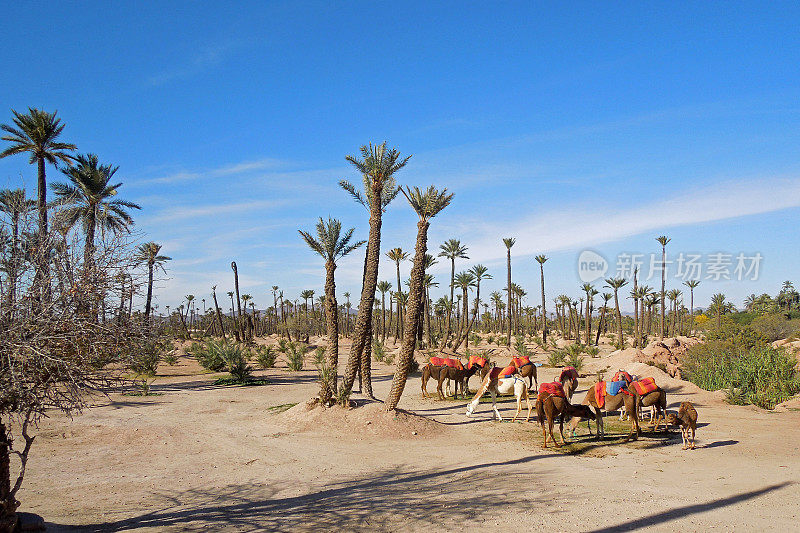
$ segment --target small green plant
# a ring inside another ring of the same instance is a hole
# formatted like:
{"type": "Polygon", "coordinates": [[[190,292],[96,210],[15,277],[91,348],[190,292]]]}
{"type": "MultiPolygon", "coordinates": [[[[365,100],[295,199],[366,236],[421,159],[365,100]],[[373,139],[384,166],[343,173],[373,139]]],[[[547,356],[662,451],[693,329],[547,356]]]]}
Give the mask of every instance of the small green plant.
{"type": "Polygon", "coordinates": [[[231,341],[224,340],[218,341],[212,339],[202,343],[195,343],[190,347],[189,352],[197,361],[202,367],[213,372],[218,372],[224,369],[226,365],[223,355],[227,345],[231,344],[231,341]]]}
{"type": "Polygon", "coordinates": [[[556,349],[552,351],[548,354],[548,365],[552,367],[558,367],[562,366],[566,356],[565,351],[556,349]]]}
{"type": "Polygon", "coordinates": [[[387,365],[391,365],[394,364],[395,360],[395,353],[388,350],[386,350],[384,357],[384,361],[387,365]]]}
{"type": "Polygon", "coordinates": [[[472,332],[469,336],[469,342],[473,345],[479,345],[481,341],[481,340],[480,336],[476,333],[472,332]]]}
{"type": "Polygon", "coordinates": [[[167,352],[169,353],[165,354],[163,359],[166,364],[170,366],[174,366],[178,363],[178,359],[176,355],[172,352],[167,352]]]}
{"type": "Polygon", "coordinates": [[[489,344],[493,344],[495,343],[495,339],[493,335],[491,335],[491,334],[487,336],[487,343],[489,344]]]}
{"type": "Polygon", "coordinates": [[[227,370],[235,382],[242,383],[248,380],[252,373],[252,368],[248,362],[248,351],[235,344],[230,344],[224,347],[222,354],[225,364],[227,370]]]}
{"type": "Polygon", "coordinates": [[[314,365],[318,365],[322,364],[325,360],[325,347],[321,346],[320,346],[318,347],[317,347],[314,353],[314,365]]]}
{"type": "Polygon", "coordinates": [[[278,345],[278,349],[281,353],[285,353],[287,352],[288,344],[290,343],[287,343],[286,339],[281,338],[279,341],[278,345]]]}
{"type": "Polygon", "coordinates": [[[158,365],[161,359],[159,351],[156,349],[147,349],[137,353],[130,365],[131,370],[137,374],[143,376],[151,377],[156,375],[158,365]]]}
{"type": "Polygon", "coordinates": [[[584,357],[580,355],[580,352],[573,351],[569,352],[567,357],[565,360],[566,365],[574,367],[579,373],[582,368],[584,363],[584,357]]]}
{"type": "Polygon", "coordinates": [[[254,349],[256,362],[260,368],[265,369],[274,367],[278,355],[272,346],[258,346],[254,349]]]}
{"type": "Polygon", "coordinates": [[[321,393],[325,393],[325,396],[320,396],[319,400],[324,405],[330,405],[332,398],[332,388],[337,377],[335,372],[329,367],[324,359],[316,364],[318,375],[318,381],[320,385],[327,384],[329,385],[326,387],[321,387],[321,393]]]}
{"type": "Polygon", "coordinates": [[[592,357],[598,356],[599,352],[599,348],[596,346],[588,346],[584,348],[584,352],[588,355],[592,357]]]}
{"type": "Polygon", "coordinates": [[[290,371],[299,371],[303,369],[305,350],[305,345],[298,343],[291,342],[286,345],[287,366],[290,371]]]}
{"type": "Polygon", "coordinates": [[[373,358],[378,362],[384,362],[386,358],[387,352],[385,345],[379,341],[373,341],[372,352],[373,358]]]}

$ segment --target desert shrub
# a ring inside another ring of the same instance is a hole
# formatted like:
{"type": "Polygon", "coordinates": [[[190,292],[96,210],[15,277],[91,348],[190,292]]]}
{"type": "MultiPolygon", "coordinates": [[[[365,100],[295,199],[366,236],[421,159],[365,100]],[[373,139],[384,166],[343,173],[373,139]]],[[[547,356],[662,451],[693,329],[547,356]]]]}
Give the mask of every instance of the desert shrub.
{"type": "Polygon", "coordinates": [[[766,344],[768,341],[763,335],[754,329],[748,326],[743,326],[730,321],[727,316],[723,318],[721,328],[717,328],[715,321],[710,321],[711,326],[706,333],[706,341],[718,341],[732,344],[741,348],[748,350],[756,346],[766,344]]]}
{"type": "Polygon", "coordinates": [[[479,345],[481,341],[481,340],[480,336],[476,333],[472,332],[469,336],[469,342],[473,345],[479,345]]]}
{"type": "Polygon", "coordinates": [[[288,344],[289,344],[286,339],[282,338],[278,340],[278,349],[281,353],[285,353],[287,352],[288,344]]]}
{"type": "Polygon", "coordinates": [[[386,350],[384,356],[384,362],[389,365],[394,364],[395,360],[395,353],[388,350],[386,350]]]}
{"type": "Polygon", "coordinates": [[[305,350],[306,346],[299,343],[290,342],[286,344],[286,348],[287,366],[290,371],[299,371],[303,369],[305,350]]]}
{"type": "Polygon", "coordinates": [[[145,346],[144,348],[133,355],[130,365],[130,369],[137,374],[143,376],[156,376],[158,365],[161,359],[160,350],[160,346],[153,345],[155,346],[145,346]]]}
{"type": "Polygon", "coordinates": [[[318,375],[318,381],[321,386],[320,402],[325,405],[329,404],[332,398],[332,386],[337,378],[336,374],[326,362],[324,358],[316,364],[318,375]],[[327,383],[327,387],[323,386],[327,383]]]}
{"type": "Polygon", "coordinates": [[[580,355],[580,351],[576,350],[568,351],[567,356],[564,361],[566,365],[574,367],[578,372],[582,369],[584,362],[584,357],[580,355]]]}
{"type": "Polygon", "coordinates": [[[771,314],[759,316],[753,319],[750,326],[754,331],[764,337],[767,341],[772,342],[781,339],[788,338],[798,331],[798,326],[796,322],[787,320],[783,314],[771,314]]]}
{"type": "Polygon", "coordinates": [[[384,362],[387,355],[387,351],[385,345],[381,342],[377,340],[373,342],[372,351],[373,358],[378,362],[384,362]]]}
{"type": "Polygon", "coordinates": [[[231,344],[231,342],[226,340],[218,341],[212,339],[202,343],[194,343],[190,348],[189,352],[203,368],[214,372],[218,372],[224,369],[226,364],[223,354],[226,345],[231,344]]]}
{"type": "Polygon", "coordinates": [[[596,346],[589,346],[584,348],[584,352],[588,355],[593,357],[598,355],[600,349],[596,346]]]}
{"type": "Polygon", "coordinates": [[[325,351],[326,351],[325,347],[321,346],[320,346],[315,349],[314,356],[314,363],[315,365],[319,365],[325,361],[325,351]]]}
{"type": "Polygon", "coordinates": [[[235,382],[240,383],[245,382],[251,375],[253,370],[248,361],[249,352],[238,345],[233,343],[227,343],[221,347],[221,355],[225,363],[225,367],[235,382]]]}
{"type": "Polygon", "coordinates": [[[796,360],[782,351],[761,343],[748,348],[729,341],[712,340],[704,344],[693,346],[687,350],[683,365],[683,376],[690,381],[707,390],[726,389],[729,402],[737,404],[753,404],[766,409],[772,409],[776,404],[786,400],[800,391],[800,379],[795,368],[796,360]]]}
{"type": "Polygon", "coordinates": [[[508,338],[505,336],[499,336],[497,340],[497,344],[501,346],[504,345],[506,345],[508,341],[508,338]]]}
{"type": "Polygon", "coordinates": [[[558,367],[562,366],[564,361],[566,357],[566,354],[564,350],[557,350],[559,349],[551,351],[548,355],[548,365],[552,367],[558,367]]]}
{"type": "Polygon", "coordinates": [[[532,340],[537,346],[542,347],[543,345],[543,343],[540,337],[536,335],[531,335],[532,340]]]}
{"type": "Polygon", "coordinates": [[[171,351],[167,353],[166,353],[163,358],[164,363],[168,364],[169,366],[173,366],[177,364],[178,363],[178,359],[176,355],[172,352],[171,351]]]}
{"type": "Polygon", "coordinates": [[[272,346],[257,346],[254,351],[256,362],[261,369],[266,369],[274,367],[277,358],[277,354],[272,346]]]}

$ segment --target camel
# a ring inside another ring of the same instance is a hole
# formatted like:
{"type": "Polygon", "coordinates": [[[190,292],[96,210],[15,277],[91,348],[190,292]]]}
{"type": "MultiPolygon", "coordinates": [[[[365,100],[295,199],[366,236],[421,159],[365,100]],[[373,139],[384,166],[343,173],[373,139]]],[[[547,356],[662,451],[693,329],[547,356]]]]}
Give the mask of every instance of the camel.
{"type": "Polygon", "coordinates": [[[455,383],[454,388],[454,398],[457,398],[460,385],[462,394],[466,396],[466,386],[470,377],[481,367],[477,365],[473,365],[469,368],[444,366],[439,372],[438,379],[437,391],[441,400],[446,399],[442,392],[442,385],[445,380],[451,380],[455,383]]]}
{"type": "Polygon", "coordinates": [[[578,374],[575,368],[571,366],[568,366],[563,368],[559,376],[556,381],[562,384],[566,397],[570,402],[578,384],[578,374]]]}
{"type": "MultiPolygon", "coordinates": [[[[442,370],[449,368],[463,368],[463,363],[458,359],[431,357],[430,362],[423,367],[422,372],[422,379],[421,383],[423,398],[428,398],[431,396],[427,391],[427,383],[430,378],[436,379],[439,384],[437,389],[441,387],[440,374],[447,373],[442,370]]],[[[448,379],[447,388],[447,395],[450,395],[450,387],[449,376],[444,379],[448,379]]]]}
{"type": "Polygon", "coordinates": [[[642,395],[636,394],[637,402],[637,411],[641,413],[641,407],[651,407],[655,413],[651,414],[650,431],[657,431],[661,421],[663,419],[665,423],[665,430],[667,429],[666,424],[666,413],[667,403],[666,392],[658,387],[656,390],[642,395]]]}
{"type": "Polygon", "coordinates": [[[544,393],[540,393],[536,401],[536,406],[537,416],[542,428],[544,440],[543,447],[547,448],[547,432],[545,428],[545,419],[547,419],[550,437],[556,447],[560,447],[566,443],[563,431],[563,422],[566,417],[594,419],[596,415],[588,405],[579,404],[573,405],[565,398],[560,396],[544,393]],[[553,435],[554,422],[556,417],[559,417],[559,427],[561,438],[561,445],[557,442],[553,435]]]}
{"type": "Polygon", "coordinates": [[[537,369],[534,363],[530,361],[529,357],[525,356],[521,357],[513,357],[510,365],[513,365],[522,378],[528,378],[528,385],[529,391],[538,389],[537,373],[537,369]],[[535,383],[536,389],[533,388],[535,383]]]}
{"type": "Polygon", "coordinates": [[[481,385],[473,399],[468,403],[466,414],[468,417],[472,415],[477,407],[481,397],[488,392],[492,395],[492,407],[494,418],[503,421],[502,417],[496,407],[496,400],[497,394],[508,394],[513,392],[516,398],[517,408],[515,415],[511,422],[516,421],[521,411],[521,402],[524,398],[529,408],[525,422],[529,422],[532,410],[532,406],[530,402],[528,389],[524,381],[515,375],[503,378],[499,378],[500,372],[500,368],[494,367],[483,380],[481,385]]]}
{"type": "Polygon", "coordinates": [[[695,449],[695,436],[697,417],[697,412],[691,402],[682,402],[679,409],[678,414],[671,413],[666,417],[665,424],[670,425],[676,425],[680,427],[682,435],[683,445],[682,449],[685,450],[689,447],[695,449]],[[689,437],[688,435],[690,428],[692,433],[691,440],[691,445],[689,446],[689,437]]]}
{"type": "MultiPolygon", "coordinates": [[[[591,386],[581,404],[590,406],[596,411],[597,437],[598,440],[605,435],[603,421],[603,411],[607,412],[611,412],[615,411],[624,405],[627,411],[634,415],[630,417],[631,421],[631,431],[626,441],[632,438],[636,441],[640,432],[638,420],[637,399],[636,395],[621,391],[615,395],[604,395],[604,402],[602,406],[598,405],[598,400],[595,393],[596,386],[591,386]]],[[[573,417],[570,423],[570,426],[573,436],[581,418],[573,417]]],[[[606,382],[600,382],[604,388],[606,382]]],[[[591,431],[588,421],[590,435],[591,431]]]]}
{"type": "Polygon", "coordinates": [[[474,356],[470,356],[467,367],[470,369],[476,367],[473,371],[467,378],[464,384],[465,386],[464,390],[466,394],[470,394],[469,385],[469,378],[480,369],[480,373],[479,374],[481,382],[490,371],[492,367],[486,358],[472,355],[474,356]]]}

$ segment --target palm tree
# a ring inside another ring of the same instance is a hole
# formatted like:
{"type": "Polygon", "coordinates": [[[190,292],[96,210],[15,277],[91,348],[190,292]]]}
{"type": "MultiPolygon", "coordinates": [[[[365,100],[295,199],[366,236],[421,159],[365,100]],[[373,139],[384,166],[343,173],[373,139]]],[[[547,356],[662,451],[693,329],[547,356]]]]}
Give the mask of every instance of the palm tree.
{"type": "Polygon", "coordinates": [[[409,186],[400,190],[419,217],[415,253],[410,277],[409,300],[406,315],[406,327],[390,392],[386,402],[386,407],[389,412],[397,407],[407,379],[416,346],[417,336],[414,326],[418,323],[425,273],[425,255],[427,251],[427,234],[431,219],[439,213],[452,201],[453,193],[448,194],[446,189],[439,191],[432,186],[423,191],[416,187],[412,190],[409,186]]]}
{"type": "MultiPolygon", "coordinates": [[[[242,319],[241,303],[239,287],[238,270],[236,262],[232,260],[231,266],[234,276],[234,280],[236,299],[236,313],[234,317],[234,332],[237,340],[244,340],[242,319]]],[[[289,338],[291,340],[290,335],[289,338]]]]}
{"type": "MultiPolygon", "coordinates": [[[[222,318],[220,309],[216,295],[216,285],[212,287],[212,296],[214,301],[215,311],[220,329],[223,339],[225,338],[225,332],[222,318]]],[[[167,311],[169,310],[169,306],[167,306],[167,311]]]]}
{"type": "MultiPolygon", "coordinates": [[[[468,309],[468,289],[475,287],[475,275],[470,271],[466,271],[458,274],[454,279],[455,285],[462,290],[463,311],[464,335],[468,335],[469,312],[468,309]]],[[[460,346],[461,335],[459,334],[456,338],[460,346]]],[[[458,345],[453,348],[458,349],[458,345]]],[[[461,327],[459,327],[459,332],[461,331],[461,327]]],[[[467,348],[468,346],[468,339],[467,341],[467,348]]]]}
{"type": "Polygon", "coordinates": [[[317,238],[307,232],[299,230],[300,235],[309,247],[324,259],[326,272],[325,291],[325,301],[327,332],[327,364],[328,372],[327,379],[321,379],[320,400],[323,404],[328,403],[337,391],[338,345],[338,308],[335,291],[335,278],[336,262],[362,245],[365,241],[351,243],[354,227],[342,233],[342,226],[339,220],[329,218],[327,222],[320,218],[316,226],[317,238]]]}
{"type": "Polygon", "coordinates": [[[727,304],[725,295],[721,293],[717,293],[712,296],[711,303],[716,315],[716,319],[717,329],[721,329],[721,318],[722,314],[726,311],[727,304]]]}
{"type": "MultiPolygon", "coordinates": [[[[57,141],[64,127],[56,112],[50,113],[34,108],[29,108],[27,114],[21,114],[12,109],[13,118],[13,126],[2,124],[0,128],[9,134],[2,137],[2,140],[10,142],[10,146],[0,153],[0,158],[22,153],[30,153],[30,164],[37,163],[37,205],[39,217],[39,237],[44,244],[48,241],[48,210],[46,194],[47,187],[45,169],[46,162],[57,167],[59,162],[69,165],[72,158],[67,152],[76,150],[76,145],[57,141]]],[[[41,294],[43,299],[49,299],[49,293],[47,289],[49,274],[48,250],[41,250],[38,256],[36,278],[43,289],[41,294]]]]}
{"type": "Polygon", "coordinates": [[[475,276],[476,288],[476,292],[475,309],[473,315],[473,321],[479,312],[480,302],[480,285],[482,280],[487,279],[493,279],[492,275],[488,273],[488,268],[481,264],[479,264],[472,267],[469,271],[475,276]]]}
{"type": "Polygon", "coordinates": [[[693,292],[696,287],[700,284],[700,280],[688,280],[683,283],[690,289],[690,314],[692,318],[692,326],[690,326],[690,336],[692,333],[694,321],[693,300],[693,292]]]}
{"type": "Polygon", "coordinates": [[[621,315],[620,311],[618,293],[619,289],[626,285],[628,282],[623,278],[610,278],[605,280],[607,287],[611,288],[614,292],[615,310],[617,323],[618,337],[618,342],[620,349],[622,349],[624,340],[623,335],[621,315]]]}
{"type": "MultiPolygon", "coordinates": [[[[397,293],[399,294],[402,290],[400,272],[400,263],[408,258],[408,254],[398,247],[389,251],[386,255],[390,260],[394,261],[396,266],[397,286],[397,293]]],[[[403,333],[402,316],[398,301],[397,308],[397,313],[398,313],[396,337],[401,338],[403,333]]]]}
{"type": "Polygon", "coordinates": [[[70,227],[81,221],[85,235],[84,258],[84,268],[90,270],[92,266],[96,228],[117,233],[128,230],[134,222],[128,211],[132,209],[140,209],[139,205],[124,200],[114,199],[123,183],[108,184],[119,168],[111,165],[100,164],[95,154],[77,155],[75,165],[61,170],[71,183],[54,182],[51,187],[61,205],[66,206],[63,215],[65,224],[70,227]]]}
{"type": "Polygon", "coordinates": [[[6,296],[7,318],[11,318],[16,301],[17,281],[20,271],[21,254],[20,245],[20,221],[23,215],[27,214],[35,204],[35,200],[28,200],[24,189],[11,190],[7,189],[0,191],[0,212],[4,213],[9,216],[11,223],[11,233],[9,259],[6,265],[8,277],[8,287],[6,296]]]}
{"type": "MultiPolygon", "coordinates": [[[[456,239],[451,239],[440,245],[440,252],[437,256],[448,258],[451,262],[450,300],[452,304],[454,298],[455,258],[470,259],[467,255],[468,248],[461,244],[460,240],[456,239]]],[[[447,333],[442,343],[443,348],[449,339],[451,332],[451,323],[452,309],[449,309],[447,316],[447,333]]]]}
{"type": "Polygon", "coordinates": [[[595,340],[595,346],[599,345],[599,339],[601,332],[605,325],[605,318],[608,307],[608,302],[612,299],[613,295],[610,293],[602,293],[601,297],[603,298],[603,305],[601,309],[601,315],[598,324],[595,340]]]}
{"type": "Polygon", "coordinates": [[[379,292],[381,292],[381,327],[382,343],[385,343],[386,337],[386,331],[385,308],[385,294],[391,290],[391,283],[387,281],[381,281],[377,283],[376,287],[379,292]]]}
{"type": "Polygon", "coordinates": [[[308,304],[309,299],[311,299],[313,305],[313,301],[314,291],[312,290],[304,290],[300,293],[300,297],[304,300],[305,306],[305,313],[306,325],[309,335],[311,330],[311,325],[309,321],[308,304]]]}
{"type": "Polygon", "coordinates": [[[535,256],[535,260],[540,264],[541,285],[542,309],[542,340],[545,344],[547,340],[547,321],[545,293],[545,283],[543,269],[543,265],[549,259],[543,254],[535,256]]]}
{"type": "Polygon", "coordinates": [[[401,158],[400,153],[396,148],[387,149],[386,142],[379,145],[368,144],[361,147],[361,159],[350,155],[346,156],[346,160],[361,174],[364,186],[363,195],[345,180],[339,185],[352,195],[357,202],[369,209],[369,220],[370,228],[366,253],[361,298],[359,303],[353,340],[344,379],[344,389],[349,394],[359,368],[361,368],[363,384],[367,388],[363,392],[368,396],[372,397],[371,376],[371,357],[364,357],[365,348],[371,351],[372,325],[372,314],[378,277],[380,254],[382,215],[388,205],[397,194],[397,188],[394,175],[406,165],[411,156],[401,158]]]}
{"type": "Polygon", "coordinates": [[[660,236],[655,239],[662,245],[662,262],[661,275],[662,279],[660,296],[661,310],[660,333],[660,340],[663,340],[665,329],[665,271],[666,255],[665,248],[671,239],[665,236],[660,236]]]}
{"type": "Polygon", "coordinates": [[[278,324],[278,309],[277,292],[279,288],[279,286],[273,286],[271,287],[272,291],[274,303],[275,317],[275,329],[276,333],[277,333],[279,329],[278,324]]]}
{"type": "Polygon", "coordinates": [[[667,296],[670,301],[670,311],[671,315],[670,325],[669,329],[672,336],[675,336],[676,332],[677,310],[677,300],[681,295],[681,291],[677,289],[671,289],[667,294],[667,296]]]}
{"type": "Polygon", "coordinates": [[[344,292],[344,296],[346,300],[345,309],[345,318],[344,325],[345,329],[344,336],[347,337],[349,332],[350,312],[351,307],[350,298],[351,295],[350,292],[344,292]]]}
{"type": "Polygon", "coordinates": [[[582,289],[586,294],[586,300],[585,321],[586,325],[585,338],[585,343],[588,347],[591,331],[590,319],[591,317],[591,308],[590,303],[592,300],[593,295],[597,293],[595,290],[593,285],[589,283],[585,283],[582,285],[582,289]]]}
{"type": "Polygon", "coordinates": [[[506,342],[509,347],[511,344],[511,330],[512,324],[511,320],[512,310],[511,273],[511,248],[515,243],[515,238],[503,238],[502,240],[507,249],[507,294],[508,300],[507,337],[506,342]]]}
{"type": "Polygon", "coordinates": [[[151,241],[138,246],[134,259],[137,265],[146,264],[148,268],[148,285],[145,309],[145,318],[150,317],[153,289],[153,280],[154,270],[160,268],[165,273],[164,262],[171,260],[171,257],[160,255],[161,245],[151,241]]]}

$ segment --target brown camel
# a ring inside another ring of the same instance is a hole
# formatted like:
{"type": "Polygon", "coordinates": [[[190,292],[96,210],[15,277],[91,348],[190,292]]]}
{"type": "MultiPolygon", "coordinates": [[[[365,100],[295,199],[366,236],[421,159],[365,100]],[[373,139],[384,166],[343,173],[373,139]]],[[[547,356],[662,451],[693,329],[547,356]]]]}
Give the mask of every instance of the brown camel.
{"type": "Polygon", "coordinates": [[[563,431],[563,422],[566,417],[576,418],[579,420],[583,418],[591,419],[595,419],[595,414],[589,406],[580,404],[574,405],[569,402],[566,398],[545,393],[538,396],[536,403],[537,416],[542,428],[544,440],[543,446],[547,448],[547,432],[545,428],[545,419],[547,420],[550,437],[556,447],[560,447],[566,443],[563,431]],[[556,417],[559,417],[559,427],[561,438],[561,445],[557,442],[553,435],[554,422],[556,417]]]}
{"type": "Polygon", "coordinates": [[[641,413],[642,407],[654,407],[655,411],[655,416],[651,415],[650,430],[655,432],[663,419],[665,423],[665,430],[667,429],[665,421],[667,404],[666,392],[659,388],[655,389],[657,390],[645,394],[641,396],[637,394],[637,412],[641,413]]]}
{"type": "MultiPolygon", "coordinates": [[[[444,400],[445,396],[442,392],[442,385],[445,380],[452,380],[454,383],[454,399],[458,398],[458,391],[460,385],[462,395],[466,396],[466,389],[469,378],[478,371],[481,367],[477,365],[472,365],[469,369],[463,368],[458,368],[446,366],[441,368],[438,375],[438,382],[437,389],[440,399],[444,400]]],[[[490,372],[487,364],[484,373],[483,369],[481,373],[484,376],[490,372]]]]}
{"type": "MultiPolygon", "coordinates": [[[[597,433],[596,437],[598,440],[605,435],[603,421],[603,412],[609,413],[618,410],[622,405],[630,415],[631,425],[631,431],[626,440],[637,439],[639,435],[640,431],[638,420],[637,401],[636,395],[631,394],[621,391],[616,395],[605,395],[604,399],[604,403],[602,407],[598,406],[598,401],[595,396],[595,386],[591,386],[588,391],[584,399],[581,403],[592,407],[595,411],[596,415],[597,433]]],[[[581,419],[574,416],[570,423],[570,427],[573,435],[581,419]]],[[[589,430],[591,435],[590,425],[589,430]]],[[[587,419],[587,426],[589,422],[587,419]]]]}
{"type": "Polygon", "coordinates": [[[438,366],[428,363],[423,367],[422,372],[422,376],[421,385],[423,398],[427,398],[431,397],[427,390],[427,384],[428,380],[432,378],[438,382],[440,374],[443,369],[449,367],[443,366],[438,366]]]}
{"type": "Polygon", "coordinates": [[[568,400],[571,401],[573,395],[578,386],[578,375],[577,371],[574,367],[569,366],[562,368],[562,371],[556,381],[562,383],[564,391],[568,400]]]}
{"type": "Polygon", "coordinates": [[[534,363],[530,361],[526,355],[525,357],[513,357],[509,366],[514,366],[521,377],[528,378],[528,385],[529,391],[534,390],[538,389],[537,373],[537,369],[534,363]],[[534,383],[537,388],[534,389],[534,383]]]}
{"type": "Polygon", "coordinates": [[[667,417],[665,423],[668,425],[678,425],[681,429],[683,444],[683,451],[688,447],[695,449],[695,435],[697,419],[697,412],[691,402],[682,402],[679,409],[678,414],[670,413],[667,417]],[[691,444],[689,447],[689,430],[691,430],[691,444]]]}

